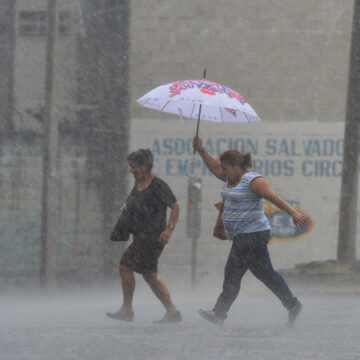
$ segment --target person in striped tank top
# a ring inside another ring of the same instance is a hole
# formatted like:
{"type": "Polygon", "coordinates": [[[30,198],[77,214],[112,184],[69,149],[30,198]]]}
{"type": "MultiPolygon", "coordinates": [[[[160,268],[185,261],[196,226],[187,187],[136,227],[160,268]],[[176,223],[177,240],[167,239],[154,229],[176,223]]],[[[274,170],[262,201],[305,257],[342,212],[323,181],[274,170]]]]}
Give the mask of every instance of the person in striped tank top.
{"type": "Polygon", "coordinates": [[[290,215],[295,225],[301,227],[306,225],[309,219],[306,215],[293,207],[279,196],[275,192],[263,175],[252,171],[251,153],[243,154],[236,150],[228,150],[220,155],[219,161],[211,156],[202,145],[201,139],[197,136],[193,138],[193,147],[200,155],[205,164],[214,175],[225,183],[220,190],[224,203],[222,220],[228,240],[232,240],[232,246],[225,266],[223,288],[213,309],[209,310],[199,310],[200,315],[209,321],[221,325],[227,317],[227,312],[239,294],[241,281],[244,274],[249,270],[275,294],[288,311],[289,324],[293,324],[302,309],[302,304],[292,293],[282,276],[273,268],[268,249],[268,243],[270,239],[270,225],[264,210],[264,200],[267,200],[290,215]]]}

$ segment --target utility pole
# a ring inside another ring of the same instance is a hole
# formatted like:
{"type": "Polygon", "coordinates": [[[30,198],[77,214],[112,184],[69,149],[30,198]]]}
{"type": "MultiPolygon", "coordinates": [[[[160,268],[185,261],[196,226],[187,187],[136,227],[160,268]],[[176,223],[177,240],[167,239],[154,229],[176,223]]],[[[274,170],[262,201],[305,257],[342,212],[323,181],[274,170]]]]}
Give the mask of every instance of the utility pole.
{"type": "Polygon", "coordinates": [[[41,282],[44,287],[51,288],[56,285],[56,246],[57,240],[58,218],[57,204],[58,200],[57,185],[57,169],[58,147],[58,125],[57,116],[52,112],[53,94],[53,64],[56,21],[56,0],[48,0],[47,21],[46,61],[45,88],[43,153],[43,179],[42,190],[41,245],[41,282]]]}
{"type": "MultiPolygon", "coordinates": [[[[88,112],[80,112],[77,117],[86,125],[82,129],[86,143],[87,161],[93,169],[97,169],[97,173],[92,179],[99,197],[101,209],[103,241],[102,250],[98,254],[98,259],[103,262],[103,270],[97,274],[108,280],[117,273],[118,260],[114,253],[114,249],[108,239],[117,219],[120,206],[126,200],[128,167],[126,157],[128,153],[129,137],[129,85],[128,72],[130,0],[90,0],[82,1],[83,7],[80,11],[83,15],[83,37],[79,39],[79,59],[78,94],[77,103],[82,104],[97,104],[97,111],[92,114],[88,112]]],[[[123,252],[125,244],[119,244],[119,251],[123,252]]]]}
{"type": "Polygon", "coordinates": [[[343,163],[339,217],[339,222],[338,245],[337,254],[338,262],[344,264],[350,264],[356,260],[356,245],[357,201],[358,185],[360,138],[359,132],[360,126],[360,28],[360,0],[354,0],[354,6],[353,23],[351,43],[350,63],[349,70],[347,101],[346,116],[344,136],[343,163]]]}
{"type": "Polygon", "coordinates": [[[0,34],[1,38],[0,75],[0,131],[14,131],[14,121],[13,117],[14,113],[14,60],[15,38],[15,5],[16,0],[4,0],[0,2],[0,28],[1,26],[0,34]]]}
{"type": "Polygon", "coordinates": [[[197,240],[199,239],[201,231],[201,198],[202,182],[201,178],[194,178],[188,178],[188,195],[187,218],[187,238],[191,238],[191,283],[194,288],[196,286],[197,274],[197,240]]]}

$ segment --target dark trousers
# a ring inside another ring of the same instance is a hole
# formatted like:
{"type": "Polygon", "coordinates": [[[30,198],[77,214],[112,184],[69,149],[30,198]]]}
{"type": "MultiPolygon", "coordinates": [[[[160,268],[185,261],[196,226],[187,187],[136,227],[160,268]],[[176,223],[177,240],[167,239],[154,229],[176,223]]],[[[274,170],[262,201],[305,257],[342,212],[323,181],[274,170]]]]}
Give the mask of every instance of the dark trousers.
{"type": "Polygon", "coordinates": [[[239,293],[240,289],[241,279],[248,269],[252,272],[254,276],[264,283],[280,300],[285,308],[289,309],[299,302],[293,295],[286,283],[280,274],[274,270],[272,264],[267,246],[270,238],[270,231],[262,231],[253,233],[239,234],[234,238],[232,246],[225,268],[225,276],[223,284],[223,289],[218,299],[214,309],[215,313],[220,317],[227,318],[227,312],[239,293]]]}

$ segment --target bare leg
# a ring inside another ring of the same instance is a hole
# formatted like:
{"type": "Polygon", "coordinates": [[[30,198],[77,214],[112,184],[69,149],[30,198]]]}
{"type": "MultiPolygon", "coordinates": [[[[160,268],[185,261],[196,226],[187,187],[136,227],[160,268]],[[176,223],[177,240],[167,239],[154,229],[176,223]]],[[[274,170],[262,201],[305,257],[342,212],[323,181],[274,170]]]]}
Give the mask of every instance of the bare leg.
{"type": "Polygon", "coordinates": [[[123,304],[120,309],[121,314],[122,313],[128,313],[133,311],[132,304],[135,287],[135,280],[134,273],[130,269],[123,265],[120,265],[119,269],[122,282],[123,296],[123,304]]]}
{"type": "Polygon", "coordinates": [[[143,273],[143,277],[150,287],[154,293],[164,306],[165,307],[168,314],[176,313],[177,311],[176,307],[175,306],[172,302],[170,294],[168,289],[164,282],[159,278],[158,274],[150,271],[147,271],[143,273]]]}

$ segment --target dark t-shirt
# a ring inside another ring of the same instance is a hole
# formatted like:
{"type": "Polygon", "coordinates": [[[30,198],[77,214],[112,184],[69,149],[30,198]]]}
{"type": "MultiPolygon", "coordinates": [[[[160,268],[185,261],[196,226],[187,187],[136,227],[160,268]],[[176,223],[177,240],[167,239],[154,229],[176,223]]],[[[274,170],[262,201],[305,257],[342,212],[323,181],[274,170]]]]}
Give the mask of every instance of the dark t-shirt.
{"type": "Polygon", "coordinates": [[[127,201],[127,209],[129,212],[131,224],[131,232],[135,234],[140,234],[140,233],[157,236],[166,229],[166,213],[167,207],[169,207],[177,201],[175,196],[168,185],[161,179],[155,176],[149,186],[143,190],[139,191],[136,190],[136,183],[130,194],[127,201]]]}

